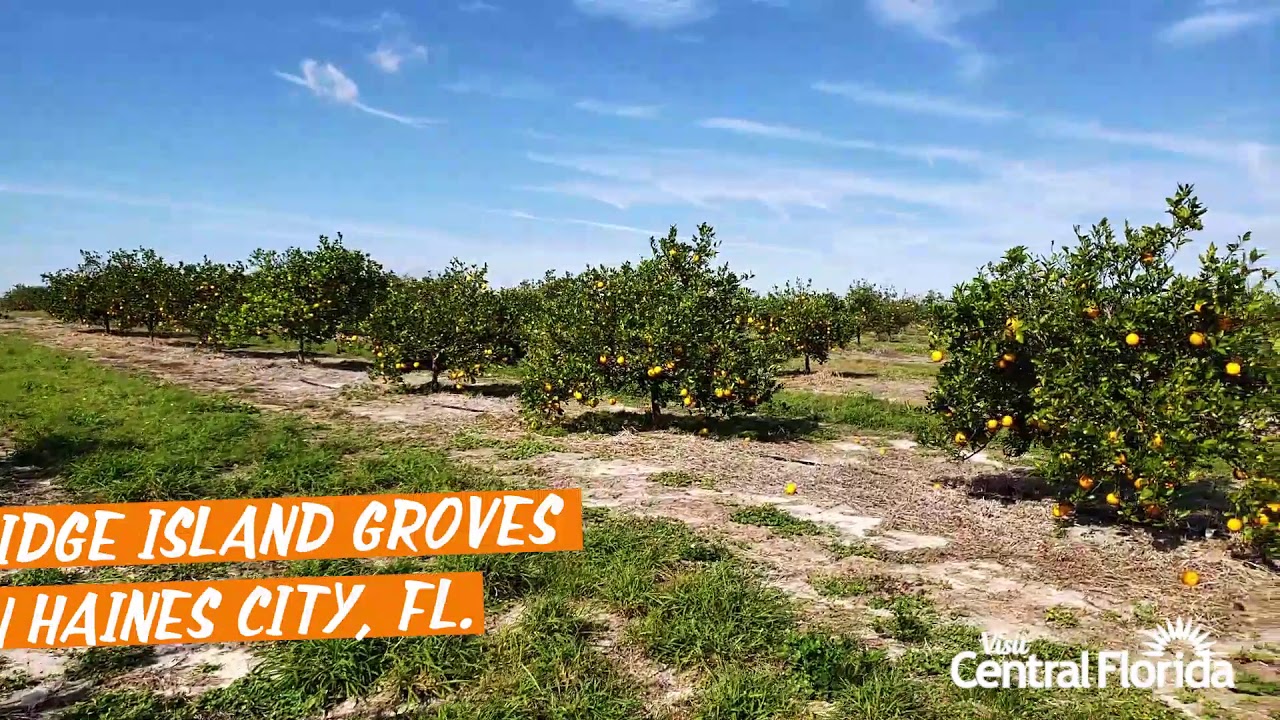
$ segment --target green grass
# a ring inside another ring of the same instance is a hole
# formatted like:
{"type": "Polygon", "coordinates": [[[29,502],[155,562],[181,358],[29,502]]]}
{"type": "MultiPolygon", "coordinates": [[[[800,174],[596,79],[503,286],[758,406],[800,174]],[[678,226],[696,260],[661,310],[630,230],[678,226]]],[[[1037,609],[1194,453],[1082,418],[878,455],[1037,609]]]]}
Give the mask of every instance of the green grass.
{"type": "Polygon", "coordinates": [[[654,474],[649,477],[650,482],[666,487],[675,488],[684,488],[698,486],[705,488],[712,488],[715,484],[714,479],[710,477],[701,477],[693,473],[682,471],[663,471],[654,474]]]}
{"type": "Polygon", "coordinates": [[[730,517],[733,522],[761,526],[770,528],[775,534],[786,537],[817,535],[825,533],[823,527],[812,521],[800,519],[772,505],[760,505],[740,508],[732,513],[730,517]]]}
{"type": "Polygon", "coordinates": [[[815,578],[811,582],[815,590],[824,595],[831,597],[851,597],[881,595],[897,592],[901,586],[901,582],[888,575],[831,575],[815,578]]]}
{"type": "MultiPolygon", "coordinates": [[[[197,696],[165,696],[140,688],[107,688],[110,680],[149,660],[151,649],[96,649],[75,655],[67,674],[90,679],[92,694],[60,715],[71,720],[302,720],[319,716],[348,699],[377,698],[411,708],[409,716],[452,720],[513,718],[660,719],[644,687],[608,649],[618,644],[655,667],[691,671],[687,716],[708,720],[802,717],[814,701],[831,703],[833,720],[941,720],[961,717],[1162,720],[1176,716],[1145,694],[1115,691],[964,693],[946,679],[948,658],[959,649],[978,649],[976,632],[947,623],[922,597],[883,591],[872,599],[888,613],[877,627],[907,648],[896,661],[854,637],[810,626],[792,599],[767,585],[757,569],[678,522],[627,517],[593,510],[586,513],[583,552],[401,558],[390,562],[333,560],[284,563],[21,571],[3,576],[7,586],[111,580],[155,580],[265,573],[328,575],[364,572],[481,571],[484,575],[487,614],[519,613],[505,628],[479,636],[254,643],[261,660],[252,673],[228,686],[197,696]]],[[[500,487],[484,475],[459,468],[442,455],[402,441],[384,442],[284,415],[258,413],[246,406],[151,383],[40,348],[12,336],[0,336],[0,432],[13,444],[18,464],[36,464],[74,499],[132,500],[408,490],[429,491],[500,487]]],[[[771,508],[743,508],[738,518],[770,525],[777,532],[821,533],[821,528],[771,508]]]]}
{"type": "Polygon", "coordinates": [[[522,438],[517,442],[500,453],[502,458],[512,460],[527,460],[561,450],[560,446],[545,439],[534,435],[530,435],[522,438]]]}
{"type": "Polygon", "coordinates": [[[1260,696],[1280,697],[1280,682],[1275,681],[1264,678],[1246,669],[1237,668],[1235,672],[1235,683],[1234,692],[1244,694],[1260,696]]]}
{"type": "Polygon", "coordinates": [[[833,394],[782,390],[761,407],[760,414],[782,418],[801,419],[806,418],[829,424],[842,425],[873,432],[919,435],[936,427],[939,423],[936,417],[919,408],[902,403],[895,403],[875,397],[867,393],[833,394]]]}
{"type": "Polygon", "coordinates": [[[1045,620],[1048,625],[1059,628],[1075,628],[1080,626],[1080,619],[1076,610],[1070,607],[1059,605],[1046,609],[1045,614],[1045,620]]]}

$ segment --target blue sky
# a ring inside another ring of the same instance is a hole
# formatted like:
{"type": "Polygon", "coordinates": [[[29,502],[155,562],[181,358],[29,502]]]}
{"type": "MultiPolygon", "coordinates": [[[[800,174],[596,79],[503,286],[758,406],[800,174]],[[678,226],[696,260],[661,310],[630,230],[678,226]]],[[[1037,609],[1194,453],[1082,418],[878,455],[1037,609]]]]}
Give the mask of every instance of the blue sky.
{"type": "Polygon", "coordinates": [[[1250,228],[1263,250],[1280,234],[1280,0],[418,0],[414,2],[84,2],[0,0],[0,286],[37,281],[41,271],[75,264],[78,249],[153,246],[171,259],[239,259],[256,247],[296,246],[337,231],[396,271],[423,273],[456,256],[487,264],[499,284],[640,256],[649,236],[677,223],[685,236],[703,220],[715,226],[726,259],[762,289],[799,276],[839,290],[861,277],[912,291],[948,288],[1017,243],[1043,250],[1099,218],[1153,222],[1178,182],[1193,182],[1210,210],[1205,237],[1223,242],[1250,228]]]}

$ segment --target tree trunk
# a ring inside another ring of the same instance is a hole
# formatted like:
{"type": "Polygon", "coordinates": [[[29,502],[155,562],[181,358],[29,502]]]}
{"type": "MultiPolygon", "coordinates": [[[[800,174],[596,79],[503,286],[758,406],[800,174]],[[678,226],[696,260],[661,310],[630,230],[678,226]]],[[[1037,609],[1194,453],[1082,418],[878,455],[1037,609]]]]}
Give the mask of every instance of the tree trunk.
{"type": "Polygon", "coordinates": [[[805,365],[804,370],[806,374],[811,374],[810,356],[806,354],[805,357],[805,365]]]}
{"type": "Polygon", "coordinates": [[[104,322],[105,332],[110,335],[111,331],[111,325],[110,318],[104,318],[104,322]]]}
{"type": "Polygon", "coordinates": [[[298,360],[300,364],[305,362],[306,341],[305,337],[299,337],[298,340],[298,360]]]}
{"type": "Polygon", "coordinates": [[[658,392],[658,387],[656,383],[649,383],[650,393],[650,409],[652,426],[656,429],[659,425],[660,419],[660,400],[658,392]]]}
{"type": "Polygon", "coordinates": [[[440,388],[438,377],[441,370],[439,366],[439,354],[433,354],[431,366],[432,374],[431,387],[432,391],[438,391],[440,388]]]}
{"type": "Polygon", "coordinates": [[[860,329],[855,332],[856,345],[860,347],[861,343],[862,332],[860,329]]]}
{"type": "Polygon", "coordinates": [[[154,320],[149,320],[147,324],[148,336],[153,345],[155,341],[155,330],[156,324],[154,320]]]}

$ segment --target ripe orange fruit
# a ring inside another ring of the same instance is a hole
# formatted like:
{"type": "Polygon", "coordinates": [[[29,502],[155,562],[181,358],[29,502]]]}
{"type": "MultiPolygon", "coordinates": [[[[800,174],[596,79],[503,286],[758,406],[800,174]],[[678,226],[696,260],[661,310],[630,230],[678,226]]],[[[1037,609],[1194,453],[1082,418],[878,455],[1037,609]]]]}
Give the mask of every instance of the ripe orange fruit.
{"type": "Polygon", "coordinates": [[[1125,336],[1125,340],[1126,344],[1132,347],[1137,345],[1141,342],[1141,338],[1136,332],[1131,332],[1125,336]]]}
{"type": "Polygon", "coordinates": [[[575,391],[573,394],[574,399],[577,400],[582,400],[583,398],[583,394],[579,391],[575,391]]]}
{"type": "Polygon", "coordinates": [[[1115,464],[1120,465],[1125,465],[1127,461],[1127,456],[1123,452],[1117,454],[1115,458],[1115,464]]]}
{"type": "Polygon", "coordinates": [[[1249,476],[1247,472],[1240,468],[1234,468],[1232,472],[1233,476],[1236,480],[1243,481],[1247,480],[1249,476]]]}
{"type": "Polygon", "coordinates": [[[1116,429],[1108,432],[1108,439],[1112,442],[1118,441],[1119,437],[1119,433],[1116,429]]]}
{"type": "Polygon", "coordinates": [[[617,398],[610,398],[610,405],[616,405],[618,401],[617,398]]]}
{"type": "Polygon", "coordinates": [[[547,382],[548,383],[544,383],[544,391],[549,392],[553,391],[553,387],[551,383],[547,382]]]}
{"type": "Polygon", "coordinates": [[[795,482],[790,482],[786,484],[784,490],[785,494],[790,495],[794,495],[797,491],[797,486],[795,482]]]}
{"type": "Polygon", "coordinates": [[[1280,513],[1280,502],[1273,502],[1267,504],[1268,509],[1273,512],[1280,513]]]}
{"type": "Polygon", "coordinates": [[[1001,418],[1001,426],[1005,428],[1009,428],[1013,426],[1014,422],[1014,418],[1010,415],[1006,415],[1001,418]]]}
{"type": "Polygon", "coordinates": [[[1094,306],[1090,306],[1085,309],[1084,314],[1090,319],[1095,319],[1100,316],[1100,311],[1098,307],[1094,306]]]}
{"type": "Polygon", "coordinates": [[[1189,341],[1192,346],[1198,347],[1203,346],[1206,340],[1206,336],[1202,333],[1197,331],[1191,333],[1189,337],[1189,341]]]}
{"type": "Polygon", "coordinates": [[[1141,258],[1141,261],[1145,264],[1150,264],[1154,262],[1155,258],[1154,254],[1150,253],[1144,253],[1141,258]]]}
{"type": "Polygon", "coordinates": [[[964,445],[967,441],[967,435],[963,432],[956,432],[954,438],[955,443],[959,445],[964,445]]]}
{"type": "Polygon", "coordinates": [[[1164,442],[1162,437],[1159,433],[1153,436],[1151,443],[1151,447],[1158,449],[1164,446],[1164,442]]]}
{"type": "Polygon", "coordinates": [[[1226,373],[1231,376],[1236,376],[1240,375],[1242,368],[1241,363],[1234,361],[1226,363],[1225,369],[1226,373]]]}
{"type": "Polygon", "coordinates": [[[1199,584],[1200,578],[1198,572],[1188,569],[1183,571],[1180,578],[1183,585],[1190,587],[1193,587],[1199,584]]]}
{"type": "Polygon", "coordinates": [[[1002,358],[997,361],[996,365],[1000,369],[1006,369],[1008,365],[1008,362],[1002,358]]]}
{"type": "Polygon", "coordinates": [[[987,429],[993,431],[997,430],[999,426],[999,421],[995,419],[989,419],[986,423],[987,429]]]}
{"type": "Polygon", "coordinates": [[[1094,478],[1086,474],[1081,476],[1078,481],[1081,488],[1087,491],[1093,488],[1095,484],[1094,478]]]}
{"type": "Polygon", "coordinates": [[[697,433],[701,436],[707,436],[709,433],[709,429],[705,427],[702,427],[697,433]]]}
{"type": "Polygon", "coordinates": [[[1147,516],[1152,519],[1156,519],[1162,516],[1163,512],[1162,508],[1160,506],[1153,504],[1145,506],[1145,511],[1147,516]]]}
{"type": "Polygon", "coordinates": [[[939,362],[942,360],[944,355],[942,351],[938,350],[933,350],[930,354],[930,358],[932,362],[939,362]]]}
{"type": "Polygon", "coordinates": [[[1201,301],[1197,301],[1194,305],[1194,312],[1198,313],[1202,312],[1206,304],[1205,302],[1201,301]]]}
{"type": "Polygon", "coordinates": [[[1052,517],[1060,519],[1069,516],[1073,510],[1072,504],[1062,502],[1054,505],[1051,510],[1052,517]]]}
{"type": "Polygon", "coordinates": [[[616,361],[619,366],[623,366],[626,364],[626,360],[624,356],[620,355],[616,359],[616,361]]]}
{"type": "Polygon", "coordinates": [[[1228,530],[1232,532],[1239,532],[1243,529],[1244,525],[1243,521],[1238,518],[1229,518],[1226,524],[1228,530]]]}
{"type": "Polygon", "coordinates": [[[1264,513],[1259,512],[1257,519],[1259,526],[1265,526],[1269,525],[1270,521],[1270,517],[1264,513]]]}
{"type": "Polygon", "coordinates": [[[1015,353],[1006,353],[1002,355],[1002,360],[1008,363],[1012,363],[1016,361],[1017,357],[1015,353]]]}
{"type": "Polygon", "coordinates": [[[600,364],[607,364],[608,360],[607,355],[601,354],[598,359],[600,364]]]}
{"type": "Polygon", "coordinates": [[[1109,493],[1106,497],[1106,502],[1110,505],[1114,506],[1118,506],[1121,502],[1120,496],[1115,493],[1109,493]]]}
{"type": "Polygon", "coordinates": [[[1143,478],[1139,477],[1134,481],[1134,485],[1136,489],[1140,490],[1147,485],[1147,481],[1143,478]]]}

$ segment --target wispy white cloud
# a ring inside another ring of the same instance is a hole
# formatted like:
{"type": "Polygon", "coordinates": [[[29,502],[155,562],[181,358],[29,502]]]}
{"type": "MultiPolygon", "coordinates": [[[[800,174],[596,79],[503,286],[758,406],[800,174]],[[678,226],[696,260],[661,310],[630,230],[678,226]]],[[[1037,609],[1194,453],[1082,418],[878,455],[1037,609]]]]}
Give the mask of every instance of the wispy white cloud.
{"type": "Polygon", "coordinates": [[[361,34],[370,34],[384,32],[390,30],[403,28],[406,24],[403,17],[393,11],[384,11],[376,16],[364,18],[342,18],[330,16],[323,16],[317,19],[318,23],[328,28],[342,32],[361,34]]]}
{"type": "Polygon", "coordinates": [[[465,238],[432,228],[412,225],[389,225],[346,217],[322,216],[260,208],[188,201],[160,195],[143,195],[118,192],[103,188],[17,182],[0,180],[0,195],[16,195],[69,201],[167,210],[196,215],[249,219],[273,224],[277,227],[270,235],[282,238],[295,238],[300,244],[312,240],[315,232],[341,230],[345,234],[362,237],[437,243],[471,243],[474,238],[465,238]]]}
{"type": "Polygon", "coordinates": [[[324,16],[317,19],[318,23],[330,29],[348,33],[381,36],[376,48],[365,55],[373,65],[384,72],[391,74],[399,72],[402,66],[409,61],[427,59],[427,46],[411,39],[409,24],[404,17],[392,11],[384,11],[375,16],[360,18],[324,16]]]}
{"type": "Polygon", "coordinates": [[[995,5],[994,0],[866,0],[867,9],[873,17],[883,25],[904,28],[929,41],[942,44],[959,53],[958,68],[962,77],[969,80],[975,80],[984,74],[991,64],[990,57],[958,32],[957,27],[962,21],[990,11],[995,5]]]}
{"type": "Polygon", "coordinates": [[[657,231],[644,229],[628,225],[574,218],[548,217],[518,210],[485,209],[486,212],[503,215],[512,218],[537,222],[573,225],[646,236],[651,236],[663,234],[657,231]]]}
{"type": "Polygon", "coordinates": [[[654,119],[661,113],[661,106],[647,105],[636,105],[618,104],[590,99],[583,99],[575,103],[574,107],[580,110],[597,114],[633,119],[654,119]]]}
{"type": "Polygon", "coordinates": [[[554,90],[541,82],[530,80],[501,80],[486,76],[469,76],[446,84],[442,86],[448,92],[466,95],[481,95],[504,99],[519,100],[542,100],[554,96],[554,90]]]}
{"type": "Polygon", "coordinates": [[[840,83],[821,81],[813,84],[813,89],[823,93],[844,97],[858,103],[918,114],[928,114],[960,119],[989,122],[1007,120],[1017,117],[1017,113],[998,106],[978,105],[954,99],[910,92],[889,91],[858,83],[840,83]]]}
{"type": "Polygon", "coordinates": [[[1252,2],[1240,2],[1236,0],[1203,0],[1199,11],[1162,28],[1157,34],[1158,39],[1169,44],[1188,45],[1207,43],[1240,33],[1250,28],[1267,25],[1280,20],[1280,3],[1267,0],[1256,0],[1252,2]]]}
{"type": "Polygon", "coordinates": [[[896,145],[857,139],[844,139],[832,137],[820,132],[786,125],[765,123],[749,119],[720,117],[701,120],[698,124],[703,128],[722,130],[742,135],[755,136],[831,147],[882,153],[917,159],[931,163],[938,159],[966,163],[978,162],[982,157],[982,153],[972,149],[938,146],[896,145]]]}
{"type": "Polygon", "coordinates": [[[339,104],[349,106],[371,115],[414,127],[420,127],[441,122],[433,119],[406,116],[367,105],[360,100],[358,85],[331,63],[321,63],[311,59],[304,59],[301,64],[301,76],[279,71],[273,72],[276,76],[284,80],[307,89],[316,97],[339,104]]]}
{"type": "Polygon", "coordinates": [[[459,4],[459,8],[462,12],[473,13],[494,12],[500,9],[495,5],[483,0],[470,0],[470,1],[459,4]]]}
{"type": "Polygon", "coordinates": [[[712,16],[716,9],[713,0],[574,0],[575,6],[583,13],[591,16],[613,18],[638,28],[663,30],[699,22],[712,16]]]}
{"type": "Polygon", "coordinates": [[[379,44],[376,50],[369,54],[369,60],[377,67],[384,72],[392,74],[399,72],[402,65],[408,61],[427,58],[427,48],[402,37],[392,40],[384,41],[379,44]]]}
{"type": "Polygon", "coordinates": [[[1148,148],[1174,154],[1214,161],[1236,162],[1245,166],[1265,161],[1267,155],[1275,152],[1275,148],[1254,141],[1230,141],[1213,138],[1157,131],[1119,129],[1105,126],[1099,123],[1064,120],[1043,120],[1040,126],[1049,133],[1081,139],[1148,148]]]}

